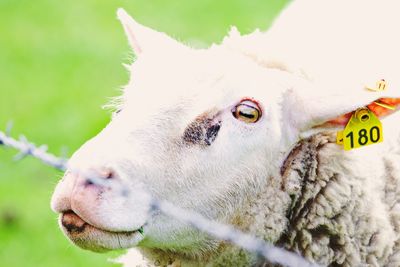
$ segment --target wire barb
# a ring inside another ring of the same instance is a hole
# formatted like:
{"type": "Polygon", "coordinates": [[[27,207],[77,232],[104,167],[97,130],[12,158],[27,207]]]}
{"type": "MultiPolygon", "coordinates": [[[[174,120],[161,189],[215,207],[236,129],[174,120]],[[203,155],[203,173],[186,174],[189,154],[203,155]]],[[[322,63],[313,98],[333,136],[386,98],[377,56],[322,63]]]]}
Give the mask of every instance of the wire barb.
{"type": "Polygon", "coordinates": [[[53,167],[64,172],[67,168],[67,159],[58,157],[51,154],[47,152],[47,146],[43,145],[39,147],[32,143],[28,141],[26,137],[22,135],[20,136],[19,140],[13,138],[4,132],[0,131],[0,145],[1,145],[15,149],[20,152],[14,157],[14,160],[20,160],[28,156],[32,156],[40,160],[44,163],[53,167]]]}
{"type": "MultiPolygon", "coordinates": [[[[185,210],[167,201],[159,200],[150,196],[150,209],[161,212],[165,215],[176,219],[212,236],[217,239],[230,242],[248,251],[264,257],[267,261],[290,267],[300,266],[311,267],[317,267],[318,265],[309,262],[297,254],[272,245],[263,240],[240,231],[236,229],[232,226],[223,224],[206,218],[202,215],[192,211],[185,210]]],[[[44,145],[38,147],[29,141],[25,136],[21,135],[18,141],[10,136],[11,123],[5,132],[0,131],[0,145],[13,148],[20,152],[15,156],[15,160],[20,160],[27,156],[31,156],[40,160],[44,163],[61,171],[68,171],[85,176],[88,182],[102,186],[113,187],[117,187],[107,180],[96,177],[89,173],[83,173],[78,170],[68,168],[67,159],[58,157],[46,151],[48,146],[44,145]]],[[[122,183],[117,189],[121,191],[121,196],[128,197],[130,192],[122,183]]]]}

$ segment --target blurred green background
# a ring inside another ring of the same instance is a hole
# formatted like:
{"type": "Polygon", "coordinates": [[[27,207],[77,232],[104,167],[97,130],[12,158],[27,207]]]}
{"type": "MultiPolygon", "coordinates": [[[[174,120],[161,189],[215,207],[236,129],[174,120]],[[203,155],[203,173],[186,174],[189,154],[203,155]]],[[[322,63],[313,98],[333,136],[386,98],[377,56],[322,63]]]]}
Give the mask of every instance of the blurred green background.
{"type": "MultiPolygon", "coordinates": [[[[208,45],[214,42],[220,42],[229,29],[230,25],[236,25],[242,33],[248,33],[257,28],[265,30],[279,11],[285,6],[287,0],[201,0],[197,1],[161,0],[58,1],[50,0],[0,0],[0,129],[4,130],[8,121],[15,122],[11,133],[16,136],[22,133],[37,144],[48,144],[51,152],[58,154],[66,147],[68,156],[83,143],[103,128],[109,119],[110,113],[100,108],[109,98],[118,94],[119,87],[127,82],[128,74],[120,63],[129,62],[130,52],[127,42],[115,14],[118,7],[123,7],[141,23],[167,33],[187,43],[208,45]]],[[[63,236],[57,225],[57,217],[50,209],[49,204],[54,185],[63,174],[41,164],[36,159],[28,158],[21,161],[12,161],[15,151],[0,148],[0,266],[113,266],[107,260],[121,253],[96,254],[76,248],[63,236]]]]}

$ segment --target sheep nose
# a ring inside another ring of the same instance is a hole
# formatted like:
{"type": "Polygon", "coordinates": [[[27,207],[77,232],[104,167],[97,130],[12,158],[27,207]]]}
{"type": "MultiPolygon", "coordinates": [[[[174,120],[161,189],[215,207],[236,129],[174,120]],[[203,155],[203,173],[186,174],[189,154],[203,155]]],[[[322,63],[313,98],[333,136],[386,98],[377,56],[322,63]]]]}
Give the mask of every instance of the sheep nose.
{"type": "Polygon", "coordinates": [[[84,203],[93,198],[92,194],[95,194],[102,190],[112,188],[118,184],[119,176],[116,170],[112,168],[98,167],[95,168],[91,167],[76,172],[72,169],[66,172],[62,180],[58,184],[52,197],[51,206],[54,211],[58,213],[62,213],[71,210],[73,206],[72,202],[80,202],[84,203]]]}

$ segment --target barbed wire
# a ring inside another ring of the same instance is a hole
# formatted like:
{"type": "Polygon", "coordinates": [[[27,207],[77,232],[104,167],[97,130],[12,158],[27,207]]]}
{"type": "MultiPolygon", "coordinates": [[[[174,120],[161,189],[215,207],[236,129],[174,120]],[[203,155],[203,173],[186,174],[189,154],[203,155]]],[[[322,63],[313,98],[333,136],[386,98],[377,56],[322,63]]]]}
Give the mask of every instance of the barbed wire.
{"type": "Polygon", "coordinates": [[[0,145],[5,145],[3,146],[12,147],[20,152],[13,158],[16,160],[20,160],[25,157],[29,155],[41,160],[42,162],[55,168],[62,171],[66,171],[67,167],[67,159],[54,156],[54,155],[47,152],[48,147],[46,145],[42,145],[38,147],[34,144],[28,141],[28,140],[24,135],[20,135],[19,140],[17,140],[9,136],[9,134],[4,132],[0,131],[0,145]]]}
{"type": "MultiPolygon", "coordinates": [[[[230,242],[248,251],[262,256],[269,262],[289,267],[316,267],[320,265],[311,263],[299,255],[268,243],[263,240],[236,229],[232,226],[213,221],[208,219],[202,215],[195,212],[182,209],[167,201],[157,199],[149,195],[150,201],[151,209],[160,211],[165,215],[176,219],[212,236],[217,239],[230,242]]],[[[63,157],[58,157],[46,151],[49,148],[45,145],[37,146],[31,142],[22,134],[18,140],[11,137],[11,125],[9,124],[5,133],[0,130],[0,146],[11,147],[19,152],[13,159],[19,160],[27,156],[31,156],[56,169],[63,171],[76,172],[82,174],[79,170],[73,170],[68,167],[68,159],[63,157]]],[[[85,173],[87,180],[94,184],[111,187],[114,187],[114,184],[109,183],[108,180],[97,178],[93,174],[85,173]]],[[[119,187],[123,195],[129,194],[126,187],[119,187]]]]}

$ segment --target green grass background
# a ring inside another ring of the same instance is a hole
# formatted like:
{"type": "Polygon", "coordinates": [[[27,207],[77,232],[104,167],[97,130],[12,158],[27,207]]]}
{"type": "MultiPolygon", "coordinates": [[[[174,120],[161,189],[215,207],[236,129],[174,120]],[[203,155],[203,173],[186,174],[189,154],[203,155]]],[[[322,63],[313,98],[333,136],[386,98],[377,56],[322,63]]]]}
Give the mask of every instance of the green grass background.
{"type": "MultiPolygon", "coordinates": [[[[231,25],[236,25],[242,33],[248,33],[257,28],[265,30],[282,7],[286,4],[286,0],[201,0],[197,1],[159,0],[110,0],[106,1],[84,0],[80,1],[30,0],[0,0],[0,129],[4,130],[8,121],[14,121],[12,133],[15,137],[22,133],[37,144],[48,144],[51,152],[59,154],[63,147],[68,149],[68,156],[83,143],[106,125],[111,114],[100,108],[112,96],[118,95],[118,88],[127,82],[128,76],[121,63],[129,62],[130,52],[123,32],[115,16],[117,7],[123,7],[141,23],[167,33],[185,42],[208,44],[221,41],[231,25]]],[[[49,203],[54,186],[62,174],[42,164],[35,159],[27,158],[21,161],[12,161],[15,151],[0,148],[0,266],[24,267],[33,266],[113,266],[106,260],[121,253],[96,254],[76,248],[63,236],[57,225],[57,216],[50,211],[49,203]]]]}

